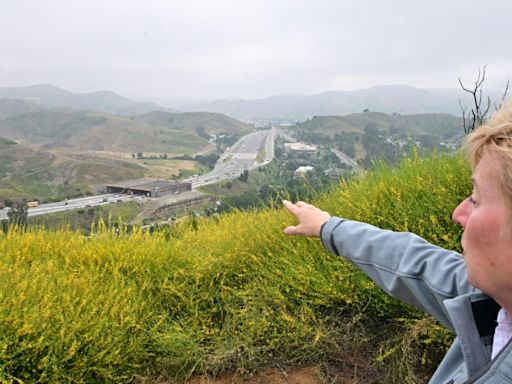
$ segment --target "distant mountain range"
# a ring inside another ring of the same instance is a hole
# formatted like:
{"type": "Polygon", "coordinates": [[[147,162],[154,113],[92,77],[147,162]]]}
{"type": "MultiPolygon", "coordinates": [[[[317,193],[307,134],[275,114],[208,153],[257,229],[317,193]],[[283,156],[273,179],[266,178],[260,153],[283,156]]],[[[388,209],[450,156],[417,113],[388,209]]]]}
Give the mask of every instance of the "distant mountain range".
{"type": "MultiPolygon", "coordinates": [[[[202,100],[181,102],[169,100],[159,101],[173,109],[170,109],[156,103],[134,101],[109,91],[103,91],[88,93],[73,93],[51,85],[36,85],[27,87],[9,88],[0,88],[0,99],[11,99],[10,111],[24,109],[35,111],[39,108],[53,108],[94,111],[125,116],[134,116],[154,111],[177,112],[210,112],[224,114],[236,119],[252,121],[263,120],[280,120],[302,121],[320,115],[334,115],[341,116],[366,110],[395,114],[447,113],[457,116],[461,115],[459,99],[466,105],[472,106],[472,101],[468,94],[459,88],[449,89],[421,89],[406,85],[395,85],[377,86],[366,89],[350,91],[332,91],[311,95],[279,95],[253,100],[242,99],[206,101],[202,100]]],[[[501,96],[502,90],[485,90],[492,100],[498,100],[501,96]]],[[[0,118],[9,117],[0,106],[0,118]]]]}
{"type": "MultiPolygon", "coordinates": [[[[32,105],[31,109],[39,107],[46,108],[50,107],[57,108],[67,108],[75,110],[88,110],[126,116],[138,115],[158,110],[162,110],[170,112],[176,112],[171,109],[168,109],[154,103],[133,101],[110,91],[101,91],[89,93],[73,93],[51,85],[36,85],[23,87],[0,88],[0,99],[9,99],[24,102],[25,107],[32,105]]],[[[22,108],[21,103],[17,107],[22,108]]],[[[0,109],[0,118],[2,112],[0,109]]]]}
{"type": "MultiPolygon", "coordinates": [[[[461,115],[459,99],[466,105],[471,106],[471,100],[468,94],[460,89],[422,89],[404,85],[387,85],[352,91],[332,91],[311,95],[280,95],[254,100],[219,100],[194,104],[176,105],[179,109],[187,111],[206,111],[223,113],[238,119],[250,120],[273,119],[277,118],[298,121],[303,121],[314,116],[323,115],[343,115],[360,112],[367,110],[394,114],[448,113],[457,116],[461,115]]],[[[496,90],[489,90],[490,99],[496,100],[500,98],[500,92],[496,90]]]]}

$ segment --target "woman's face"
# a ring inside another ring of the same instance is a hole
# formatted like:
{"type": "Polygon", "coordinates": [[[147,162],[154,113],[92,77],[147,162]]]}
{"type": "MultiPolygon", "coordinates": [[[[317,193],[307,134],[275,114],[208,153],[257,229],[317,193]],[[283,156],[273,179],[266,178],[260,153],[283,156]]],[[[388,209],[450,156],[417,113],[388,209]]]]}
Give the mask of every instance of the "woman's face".
{"type": "MultiPolygon", "coordinates": [[[[499,187],[499,178],[500,166],[498,157],[491,153],[487,153],[480,160],[474,170],[472,178],[473,184],[473,191],[470,197],[460,203],[453,213],[453,219],[462,226],[464,230],[461,242],[468,273],[468,278],[470,283],[492,297],[503,306],[507,297],[512,297],[512,228],[504,199],[499,187]]],[[[506,305],[512,305],[512,301],[506,305]]]]}

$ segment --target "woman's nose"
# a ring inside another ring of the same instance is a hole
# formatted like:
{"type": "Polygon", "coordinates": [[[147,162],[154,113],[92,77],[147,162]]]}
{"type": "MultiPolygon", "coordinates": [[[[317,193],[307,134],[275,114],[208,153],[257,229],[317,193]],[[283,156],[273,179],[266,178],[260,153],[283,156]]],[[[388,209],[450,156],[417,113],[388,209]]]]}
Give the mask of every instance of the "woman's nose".
{"type": "Polygon", "coordinates": [[[467,220],[468,212],[468,203],[467,199],[465,200],[464,200],[457,206],[453,212],[452,217],[453,221],[458,224],[464,228],[467,220]]]}

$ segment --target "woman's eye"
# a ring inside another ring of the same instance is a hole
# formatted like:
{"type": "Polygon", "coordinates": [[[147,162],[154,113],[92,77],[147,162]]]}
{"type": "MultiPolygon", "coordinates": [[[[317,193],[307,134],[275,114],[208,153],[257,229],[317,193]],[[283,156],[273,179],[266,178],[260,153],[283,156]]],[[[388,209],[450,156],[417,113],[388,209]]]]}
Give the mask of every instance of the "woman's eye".
{"type": "Polygon", "coordinates": [[[471,204],[476,205],[477,203],[477,201],[472,197],[474,196],[470,196],[469,195],[468,200],[471,204]]]}

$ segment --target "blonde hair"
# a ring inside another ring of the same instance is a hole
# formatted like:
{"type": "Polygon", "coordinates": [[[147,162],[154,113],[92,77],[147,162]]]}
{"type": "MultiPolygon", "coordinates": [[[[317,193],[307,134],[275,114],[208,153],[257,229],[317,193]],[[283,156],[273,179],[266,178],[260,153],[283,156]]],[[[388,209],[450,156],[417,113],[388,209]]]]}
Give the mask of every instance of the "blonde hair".
{"type": "Polygon", "coordinates": [[[490,153],[498,157],[500,165],[500,169],[498,170],[500,187],[502,194],[512,212],[512,102],[507,102],[502,105],[500,109],[495,112],[486,123],[479,127],[473,132],[467,136],[463,145],[463,149],[469,159],[473,170],[484,155],[490,153]]]}

